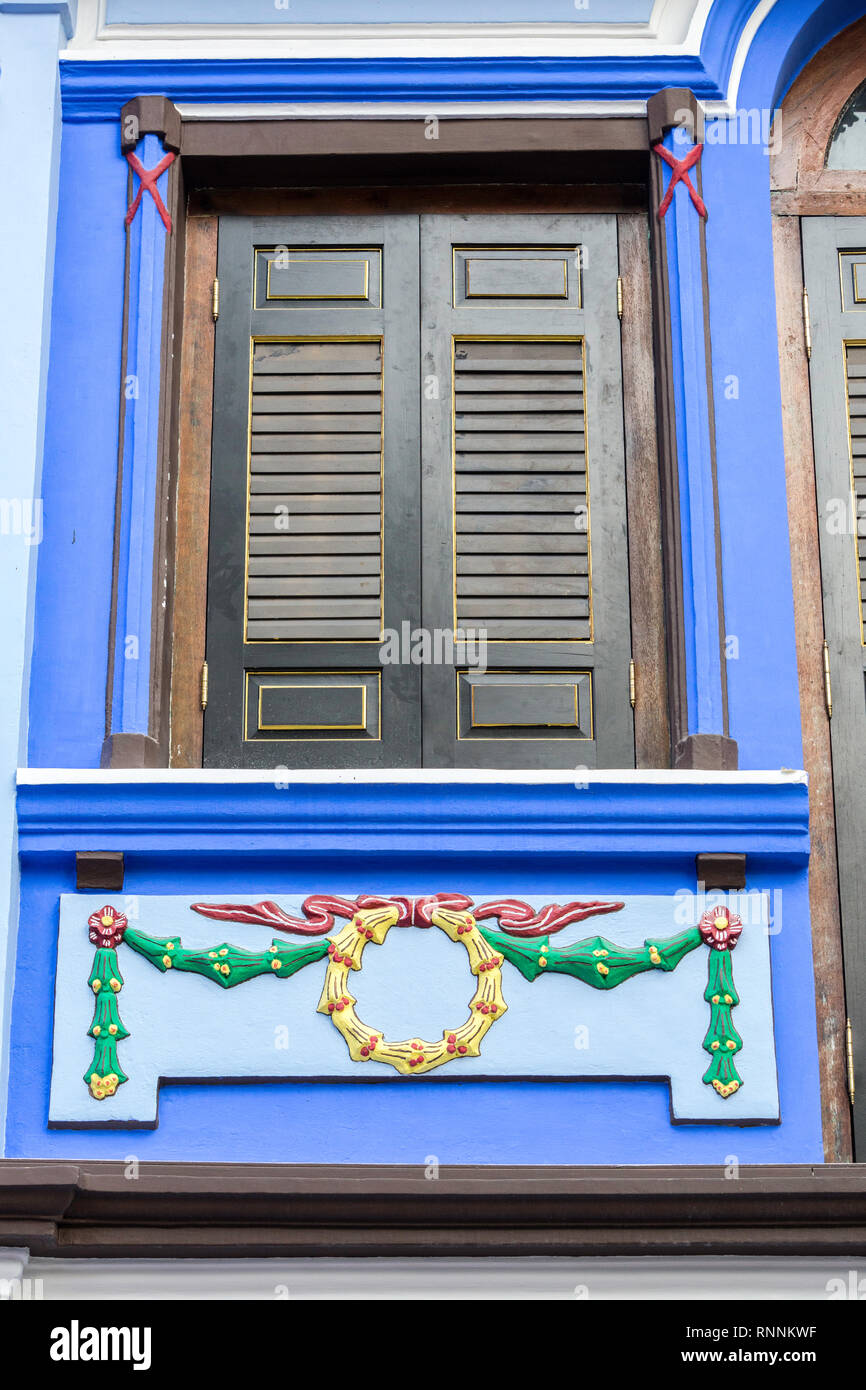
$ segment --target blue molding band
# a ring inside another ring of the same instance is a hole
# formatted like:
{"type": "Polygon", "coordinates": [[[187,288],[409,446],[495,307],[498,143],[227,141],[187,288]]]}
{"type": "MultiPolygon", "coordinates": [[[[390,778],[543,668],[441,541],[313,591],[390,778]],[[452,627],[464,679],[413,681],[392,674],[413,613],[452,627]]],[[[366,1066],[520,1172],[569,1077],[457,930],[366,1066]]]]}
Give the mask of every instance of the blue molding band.
{"type": "Polygon", "coordinates": [[[166,94],[175,102],[299,103],[341,102],[452,102],[553,101],[645,99],[662,86],[688,86],[704,99],[719,99],[724,93],[696,56],[666,56],[661,60],[644,57],[576,58],[539,57],[346,59],[224,59],[60,61],[64,120],[85,121],[116,118],[123,104],[134,95],[151,93],[166,94]]]}
{"type": "Polygon", "coordinates": [[[580,791],[572,783],[292,783],[279,787],[270,782],[109,781],[23,784],[18,787],[19,846],[23,858],[92,849],[175,855],[361,855],[388,862],[429,855],[499,861],[560,858],[591,854],[598,860],[646,859],[654,863],[681,863],[693,878],[692,855],[703,850],[742,852],[791,867],[807,864],[809,851],[807,784],[792,779],[790,783],[724,781],[693,783],[591,782],[580,791]]]}

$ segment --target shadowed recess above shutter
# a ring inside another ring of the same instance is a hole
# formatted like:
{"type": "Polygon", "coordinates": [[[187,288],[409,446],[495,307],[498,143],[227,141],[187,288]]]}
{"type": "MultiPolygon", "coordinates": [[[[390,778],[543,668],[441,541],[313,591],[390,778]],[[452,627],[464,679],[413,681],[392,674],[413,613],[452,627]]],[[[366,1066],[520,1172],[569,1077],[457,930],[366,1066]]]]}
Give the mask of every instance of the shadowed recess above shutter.
{"type": "Polygon", "coordinates": [[[382,340],[257,342],[253,348],[247,604],[247,641],[379,640],[382,624],[382,340]]]}
{"type": "Polygon", "coordinates": [[[585,437],[582,340],[457,340],[455,344],[455,439],[456,627],[486,629],[489,640],[592,640],[587,474],[585,437]]]}

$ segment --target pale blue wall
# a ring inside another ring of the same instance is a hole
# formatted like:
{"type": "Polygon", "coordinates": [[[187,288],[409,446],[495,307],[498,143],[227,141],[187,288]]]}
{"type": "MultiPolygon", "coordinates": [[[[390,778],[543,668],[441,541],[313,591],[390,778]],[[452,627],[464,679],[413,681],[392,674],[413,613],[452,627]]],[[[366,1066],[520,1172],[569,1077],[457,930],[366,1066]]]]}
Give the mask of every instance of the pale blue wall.
{"type": "Polygon", "coordinates": [[[574,0],[477,0],[416,0],[415,4],[402,0],[213,0],[211,0],[108,0],[107,19],[108,24],[224,23],[229,24],[319,23],[466,22],[552,21],[586,23],[647,22],[654,0],[590,0],[578,8],[574,0]]]}
{"type": "Polygon", "coordinates": [[[15,768],[24,760],[35,569],[39,535],[42,458],[54,254],[60,135],[60,102],[57,63],[58,49],[71,22],[70,5],[39,5],[45,13],[31,13],[35,6],[5,2],[0,9],[0,165],[5,189],[0,206],[0,440],[0,655],[0,1134],[4,1128],[9,1017],[18,915],[18,877],[14,793],[15,768]]]}

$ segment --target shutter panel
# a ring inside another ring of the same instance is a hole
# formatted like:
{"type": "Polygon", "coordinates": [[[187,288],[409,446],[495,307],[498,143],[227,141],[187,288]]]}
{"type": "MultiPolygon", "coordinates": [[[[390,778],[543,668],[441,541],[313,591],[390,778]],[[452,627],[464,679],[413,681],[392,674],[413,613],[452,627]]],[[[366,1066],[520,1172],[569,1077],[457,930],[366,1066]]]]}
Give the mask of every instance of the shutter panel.
{"type": "Polygon", "coordinates": [[[587,502],[585,454],[582,355],[580,343],[484,342],[457,340],[454,361],[457,627],[485,627],[489,639],[590,639],[589,560],[586,534],[580,532],[587,502]],[[545,539],[545,552],[539,555],[539,538],[545,539]]]}
{"type": "Polygon", "coordinates": [[[445,631],[452,647],[423,668],[425,762],[432,766],[528,768],[634,765],[634,735],[629,693],[630,632],[619,323],[616,310],[617,245],[615,217],[502,217],[422,217],[422,354],[425,380],[432,385],[423,407],[424,625],[434,638],[445,631]]]}
{"type": "Polygon", "coordinates": [[[216,332],[207,640],[209,696],[204,725],[204,765],[236,767],[400,767],[420,762],[420,674],[416,666],[382,663],[382,629],[420,622],[419,382],[418,316],[405,308],[418,302],[418,222],[416,217],[292,219],[220,218],[218,262],[221,306],[216,332]]]}
{"type": "MultiPolygon", "coordinates": [[[[863,927],[863,904],[866,899],[866,861],[863,854],[866,826],[866,635],[863,625],[866,493],[866,347],[864,331],[866,300],[866,218],[803,218],[803,258],[812,329],[810,369],[824,623],[831,671],[833,705],[830,726],[846,993],[852,1017],[855,1073],[861,1078],[866,1067],[866,934],[863,927]]],[[[861,1161],[866,1150],[866,1089],[857,1084],[854,1106],[855,1149],[861,1161]]]]}
{"type": "Polygon", "coordinates": [[[211,692],[205,718],[205,766],[253,767],[565,767],[633,764],[633,729],[628,695],[629,623],[619,329],[616,313],[616,220],[611,217],[271,219],[221,217],[219,247],[221,310],[216,330],[214,431],[207,640],[211,692]],[[487,644],[483,670],[472,638],[487,644]]]}

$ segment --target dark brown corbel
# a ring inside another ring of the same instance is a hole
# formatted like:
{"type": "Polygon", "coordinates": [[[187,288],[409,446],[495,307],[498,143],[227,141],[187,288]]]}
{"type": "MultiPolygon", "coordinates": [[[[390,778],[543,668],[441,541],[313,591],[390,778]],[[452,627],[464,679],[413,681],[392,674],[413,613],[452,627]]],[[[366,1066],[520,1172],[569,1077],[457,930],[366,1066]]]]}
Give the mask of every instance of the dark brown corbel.
{"type": "Polygon", "coordinates": [[[744,890],[746,885],[746,856],[742,853],[716,852],[697,853],[695,860],[697,881],[704,891],[717,890],[744,890]]]}
{"type": "Polygon", "coordinates": [[[116,892],[124,887],[124,856],[122,852],[100,851],[84,851],[76,853],[76,888],[80,890],[97,889],[116,892]]]}
{"type": "Polygon", "coordinates": [[[175,106],[165,95],[141,95],[131,99],[122,107],[120,120],[121,150],[124,155],[134,150],[143,136],[147,134],[159,134],[166,150],[176,153],[180,152],[182,124],[180,114],[175,106]]]}

